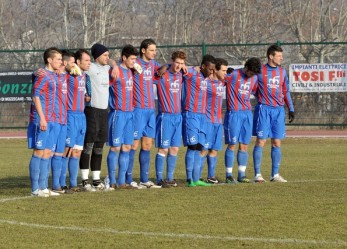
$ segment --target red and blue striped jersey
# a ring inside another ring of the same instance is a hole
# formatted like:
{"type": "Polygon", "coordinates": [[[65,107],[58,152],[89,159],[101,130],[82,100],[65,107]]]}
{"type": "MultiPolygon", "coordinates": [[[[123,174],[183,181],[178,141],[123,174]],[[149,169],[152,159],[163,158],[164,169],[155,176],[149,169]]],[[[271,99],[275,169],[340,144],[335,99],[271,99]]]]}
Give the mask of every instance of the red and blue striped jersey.
{"type": "Polygon", "coordinates": [[[187,74],[183,76],[182,102],[182,107],[183,111],[187,111],[195,113],[201,113],[206,114],[207,86],[207,82],[204,76],[201,72],[197,72],[194,68],[190,68],[187,74]]]}
{"type": "Polygon", "coordinates": [[[85,105],[85,101],[86,85],[88,80],[90,80],[88,75],[84,72],[83,72],[81,76],[76,76],[69,74],[67,76],[67,80],[68,86],[67,84],[68,94],[68,111],[77,112],[83,112],[84,110],[85,105]]]}
{"type": "Polygon", "coordinates": [[[157,86],[158,106],[158,113],[169,113],[176,114],[181,113],[181,102],[182,80],[182,73],[180,72],[176,73],[172,73],[169,69],[162,77],[155,76],[154,84],[158,85],[157,86]]]}
{"type": "Polygon", "coordinates": [[[207,89],[207,106],[208,106],[206,114],[208,120],[212,123],[222,124],[222,109],[224,90],[225,90],[223,82],[216,79],[207,79],[208,84],[207,89]]]}
{"type": "MultiPolygon", "coordinates": [[[[54,108],[55,104],[56,88],[57,81],[58,81],[56,73],[48,70],[45,68],[45,75],[35,77],[33,84],[32,91],[32,97],[39,97],[41,104],[43,113],[47,122],[55,122],[55,112],[54,108]]],[[[34,102],[32,102],[30,112],[30,122],[38,123],[40,122],[40,118],[35,107],[34,102]]]]}
{"type": "Polygon", "coordinates": [[[58,75],[58,82],[56,86],[55,108],[56,123],[63,124],[67,124],[67,110],[68,102],[67,85],[68,73],[63,73],[58,75]]]}
{"type": "Polygon", "coordinates": [[[133,89],[134,101],[134,107],[144,109],[155,109],[154,95],[153,88],[153,78],[155,73],[161,65],[156,61],[151,59],[148,63],[141,58],[139,58],[135,61],[142,67],[143,71],[141,74],[134,73],[134,85],[133,89]]]}
{"type": "Polygon", "coordinates": [[[288,76],[285,69],[281,66],[277,67],[272,67],[267,64],[262,66],[261,72],[258,76],[258,86],[257,95],[258,103],[273,107],[283,106],[285,103],[290,111],[294,111],[293,103],[290,95],[289,84],[288,76]]]}
{"type": "Polygon", "coordinates": [[[111,78],[110,81],[110,86],[109,90],[110,94],[109,99],[109,105],[110,109],[114,110],[127,111],[133,111],[134,108],[133,103],[133,74],[131,70],[129,69],[124,68],[121,66],[119,66],[119,76],[117,80],[115,80],[111,78]]]}
{"type": "Polygon", "coordinates": [[[250,101],[250,95],[255,93],[257,86],[257,77],[256,75],[250,78],[248,78],[242,69],[235,69],[230,75],[225,77],[226,90],[227,106],[227,111],[240,111],[251,110],[252,108],[250,101]]]}

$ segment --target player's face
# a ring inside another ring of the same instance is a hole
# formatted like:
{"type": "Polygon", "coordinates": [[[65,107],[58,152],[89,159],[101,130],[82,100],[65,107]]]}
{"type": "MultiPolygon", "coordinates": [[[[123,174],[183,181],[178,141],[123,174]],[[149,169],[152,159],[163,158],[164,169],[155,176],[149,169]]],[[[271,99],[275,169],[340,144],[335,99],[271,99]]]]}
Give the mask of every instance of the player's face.
{"type": "Polygon", "coordinates": [[[101,65],[108,65],[109,63],[109,51],[106,51],[106,52],[99,56],[96,60],[96,62],[100,64],[101,65]]]}
{"type": "Polygon", "coordinates": [[[156,51],[156,45],[152,44],[148,46],[147,49],[142,48],[142,59],[146,60],[144,61],[149,61],[155,58],[157,52],[156,51]]]}
{"type": "Polygon", "coordinates": [[[282,52],[278,52],[276,51],[274,55],[270,55],[269,58],[269,62],[270,66],[280,66],[283,60],[283,54],[282,52]]]}
{"type": "Polygon", "coordinates": [[[176,73],[180,71],[185,64],[185,61],[183,60],[184,59],[176,58],[172,63],[171,67],[173,72],[176,73]]]}
{"type": "Polygon", "coordinates": [[[69,60],[68,61],[64,61],[63,63],[65,67],[65,70],[69,72],[71,71],[71,69],[75,64],[75,58],[73,57],[69,57],[69,60]]]}
{"type": "Polygon", "coordinates": [[[201,67],[201,71],[205,77],[208,77],[214,73],[215,69],[215,64],[209,63],[206,65],[203,64],[201,67]]]}
{"type": "Polygon", "coordinates": [[[54,58],[48,58],[48,62],[50,65],[51,69],[55,71],[55,70],[59,70],[62,64],[62,55],[59,53],[55,53],[53,57],[54,58]]]}
{"type": "Polygon", "coordinates": [[[137,58],[138,57],[134,55],[130,55],[128,58],[125,56],[123,56],[123,64],[128,68],[133,68],[137,58]]]}
{"type": "Polygon", "coordinates": [[[86,71],[88,71],[90,67],[91,62],[91,58],[88,54],[84,53],[82,53],[81,60],[77,60],[77,63],[81,70],[86,71]]]}
{"type": "Polygon", "coordinates": [[[216,71],[218,70],[215,71],[215,76],[216,76],[218,80],[224,80],[225,76],[227,72],[228,67],[223,65],[222,64],[220,70],[216,71]]]}

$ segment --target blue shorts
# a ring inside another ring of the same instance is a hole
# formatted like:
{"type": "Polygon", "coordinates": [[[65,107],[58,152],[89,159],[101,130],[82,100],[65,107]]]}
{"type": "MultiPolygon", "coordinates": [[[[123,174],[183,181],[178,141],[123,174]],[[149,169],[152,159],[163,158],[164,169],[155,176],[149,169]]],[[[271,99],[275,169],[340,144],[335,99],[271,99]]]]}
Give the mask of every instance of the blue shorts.
{"type": "Polygon", "coordinates": [[[59,124],[60,123],[55,123],[54,128],[54,132],[53,137],[54,135],[54,141],[55,141],[52,148],[52,151],[58,153],[63,153],[65,149],[65,145],[67,132],[67,125],[59,124]]]}
{"type": "Polygon", "coordinates": [[[145,109],[135,108],[134,111],[134,139],[137,140],[141,139],[144,135],[144,137],[155,138],[155,129],[156,123],[155,110],[151,109],[145,109]]]}
{"type": "Polygon", "coordinates": [[[28,126],[27,132],[28,142],[28,147],[29,149],[33,149],[42,150],[47,149],[51,150],[53,146],[54,142],[54,138],[52,135],[54,131],[54,124],[56,123],[48,122],[47,125],[47,130],[43,131],[40,128],[40,123],[36,123],[30,122],[28,126]]]}
{"type": "Polygon", "coordinates": [[[214,150],[218,151],[222,149],[222,143],[223,129],[223,125],[221,124],[208,122],[206,126],[207,128],[206,142],[205,142],[204,146],[204,150],[214,150]]]}
{"type": "Polygon", "coordinates": [[[121,111],[117,110],[113,110],[109,112],[108,119],[108,145],[114,147],[119,147],[123,144],[130,145],[132,145],[134,140],[134,125],[133,121],[134,115],[132,111],[126,112],[121,111]]]}
{"type": "Polygon", "coordinates": [[[158,148],[162,148],[179,147],[181,146],[182,136],[182,115],[180,114],[176,114],[162,113],[157,115],[156,120],[156,127],[155,146],[158,148]]]}
{"type": "Polygon", "coordinates": [[[246,145],[250,144],[252,133],[252,112],[250,111],[228,111],[225,116],[224,123],[224,128],[225,144],[234,145],[238,143],[246,144],[246,145]]]}
{"type": "Polygon", "coordinates": [[[183,125],[182,123],[183,131],[183,140],[184,146],[190,145],[194,145],[199,143],[203,146],[206,142],[206,129],[207,119],[205,114],[188,112],[184,112],[183,115],[183,125]]]}
{"type": "Polygon", "coordinates": [[[68,112],[67,132],[65,146],[68,147],[79,150],[83,150],[84,139],[86,131],[86,118],[84,113],[82,112],[68,112]]]}
{"type": "Polygon", "coordinates": [[[264,105],[258,104],[255,108],[254,112],[253,127],[253,135],[260,139],[266,139],[269,137],[273,139],[284,139],[286,134],[285,129],[285,114],[284,107],[272,107],[264,105]]]}

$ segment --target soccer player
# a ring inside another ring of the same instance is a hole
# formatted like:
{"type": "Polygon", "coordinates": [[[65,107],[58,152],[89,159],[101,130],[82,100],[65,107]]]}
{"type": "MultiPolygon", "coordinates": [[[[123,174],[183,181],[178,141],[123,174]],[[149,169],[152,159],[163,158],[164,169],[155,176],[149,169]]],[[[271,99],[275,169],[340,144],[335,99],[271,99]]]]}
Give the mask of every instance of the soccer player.
{"type": "MultiPolygon", "coordinates": [[[[75,58],[78,68],[82,71],[80,75],[72,75],[72,71],[68,76],[68,113],[67,130],[66,145],[63,161],[64,163],[68,162],[70,189],[77,192],[79,191],[77,184],[78,171],[79,167],[79,159],[83,149],[85,133],[86,133],[86,120],[84,112],[85,102],[90,101],[90,97],[86,96],[86,86],[90,80],[88,75],[84,72],[89,70],[91,62],[91,57],[88,51],[84,49],[78,49],[75,54],[75,58]]],[[[82,182],[83,189],[87,191],[92,191],[92,186],[87,182],[82,182]]]]}
{"type": "MultiPolygon", "coordinates": [[[[67,129],[67,107],[68,103],[67,88],[67,77],[68,73],[67,70],[70,70],[71,67],[75,65],[74,62],[75,61],[73,53],[64,49],[62,52],[62,64],[59,70],[58,77],[58,81],[56,86],[55,109],[55,117],[56,123],[54,131],[52,135],[55,136],[55,143],[52,150],[53,154],[51,162],[52,172],[52,191],[59,193],[71,193],[66,187],[64,189],[60,184],[60,180],[62,173],[62,158],[64,154],[66,137],[67,129]]],[[[65,185],[66,167],[64,167],[65,172],[64,175],[64,187],[65,185]]]]}
{"type": "Polygon", "coordinates": [[[157,86],[158,106],[158,114],[156,118],[156,146],[158,149],[155,162],[156,172],[156,181],[159,186],[164,187],[177,186],[176,180],[174,178],[174,173],[176,166],[178,152],[182,137],[182,126],[181,103],[182,77],[181,70],[185,63],[186,55],[183,51],[176,51],[171,55],[172,63],[168,69],[160,79],[159,75],[154,82],[157,86]],[[166,155],[167,171],[166,180],[163,179],[163,173],[166,155]]]}
{"type": "Polygon", "coordinates": [[[116,79],[111,79],[109,91],[109,102],[110,112],[108,118],[108,127],[109,131],[108,136],[108,144],[110,148],[107,160],[110,190],[114,190],[117,184],[120,189],[133,188],[125,183],[125,177],[129,162],[129,153],[134,140],[133,108],[134,110],[133,101],[133,73],[131,69],[134,67],[138,53],[137,49],[131,45],[127,45],[123,47],[121,54],[121,62],[119,66],[119,77],[116,79]],[[117,182],[115,177],[117,161],[119,165],[118,177],[117,182]]]}
{"type": "Polygon", "coordinates": [[[260,59],[256,58],[251,58],[246,61],[244,68],[234,70],[230,76],[228,75],[225,82],[226,86],[227,111],[225,115],[224,125],[225,143],[228,145],[225,152],[226,183],[231,184],[238,183],[236,182],[248,183],[249,181],[245,174],[248,158],[248,146],[251,140],[252,130],[252,109],[250,101],[250,96],[255,92],[257,85],[257,75],[260,71],[261,65],[260,59]],[[237,144],[239,144],[237,155],[238,169],[238,174],[237,181],[233,178],[232,174],[235,150],[237,144]]]}
{"type": "Polygon", "coordinates": [[[222,121],[222,107],[224,92],[224,78],[226,74],[227,70],[228,63],[225,59],[218,58],[214,61],[216,61],[214,74],[210,76],[207,80],[207,106],[208,106],[206,114],[207,119],[206,140],[202,154],[200,173],[201,178],[206,156],[207,154],[208,173],[207,182],[213,184],[217,184],[218,180],[215,176],[215,168],[217,164],[217,157],[218,151],[222,149],[223,122],[222,121]]]}
{"type": "Polygon", "coordinates": [[[284,104],[286,104],[289,110],[289,123],[293,122],[295,117],[293,104],[290,94],[288,77],[286,71],[281,65],[283,58],[283,52],[282,48],[276,45],[271,45],[267,51],[267,55],[268,63],[262,66],[260,74],[258,76],[258,89],[256,95],[258,103],[255,108],[254,114],[253,135],[257,137],[253,152],[253,157],[255,174],[254,181],[257,182],[265,182],[265,181],[261,174],[261,165],[263,149],[267,138],[271,137],[271,149],[272,169],[270,181],[275,182],[288,182],[279,173],[280,164],[282,156],[281,153],[281,141],[285,136],[285,115],[284,104]]]}
{"type": "Polygon", "coordinates": [[[29,165],[29,170],[31,182],[32,196],[47,197],[60,194],[51,191],[47,189],[46,183],[48,172],[51,153],[54,142],[52,134],[55,120],[55,112],[54,107],[56,95],[56,85],[58,81],[56,72],[54,71],[59,70],[62,63],[62,55],[59,49],[53,47],[46,49],[43,56],[45,64],[45,75],[35,77],[32,90],[32,102],[30,112],[30,120],[27,131],[28,143],[28,148],[34,150],[29,165]]]}
{"type": "Polygon", "coordinates": [[[187,74],[185,74],[183,78],[182,101],[183,123],[182,122],[183,130],[183,140],[184,146],[187,146],[187,151],[185,157],[186,172],[187,182],[187,186],[193,187],[198,186],[208,186],[211,185],[199,180],[201,163],[201,157],[200,153],[205,143],[206,137],[206,111],[207,89],[207,82],[205,79],[214,73],[215,67],[215,58],[210,55],[204,55],[201,65],[201,71],[199,72],[193,68],[189,69],[187,74]]]}
{"type": "Polygon", "coordinates": [[[103,148],[108,136],[108,109],[109,87],[109,72],[110,68],[109,63],[109,51],[104,45],[97,43],[91,47],[91,53],[95,61],[86,73],[89,75],[91,85],[87,85],[87,91],[90,101],[86,103],[85,112],[87,124],[87,128],[84,143],[84,148],[81,155],[80,164],[81,178],[84,185],[88,185],[89,171],[89,163],[91,169],[93,182],[92,183],[92,187],[96,190],[103,190],[105,187],[100,178],[103,148]]]}
{"type": "Polygon", "coordinates": [[[136,187],[137,183],[133,181],[132,174],[135,154],[140,142],[141,144],[141,149],[139,154],[140,172],[140,184],[138,185],[148,188],[161,188],[148,179],[148,177],[150,166],[150,153],[155,135],[155,126],[156,128],[155,119],[155,107],[153,85],[153,81],[154,75],[160,66],[158,62],[154,60],[156,53],[156,44],[154,40],[150,39],[146,39],[141,42],[140,49],[140,56],[136,61],[142,68],[142,74],[136,73],[134,75],[134,84],[133,88],[134,100],[134,143],[131,148],[129,156],[129,165],[126,176],[126,183],[136,187]]]}

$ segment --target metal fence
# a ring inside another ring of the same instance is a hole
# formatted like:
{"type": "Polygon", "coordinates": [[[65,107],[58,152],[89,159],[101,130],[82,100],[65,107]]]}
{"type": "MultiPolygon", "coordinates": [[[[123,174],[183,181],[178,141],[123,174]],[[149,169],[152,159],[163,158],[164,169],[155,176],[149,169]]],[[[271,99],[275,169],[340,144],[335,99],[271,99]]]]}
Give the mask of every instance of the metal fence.
{"type": "MultiPolygon", "coordinates": [[[[335,128],[333,127],[347,128],[347,96],[346,92],[317,93],[291,93],[294,104],[296,115],[296,121],[290,126],[313,126],[335,128]]],[[[247,58],[255,56],[261,58],[263,62],[266,62],[266,51],[268,46],[273,43],[253,44],[203,44],[194,45],[161,45],[157,46],[158,50],[157,59],[160,63],[165,63],[170,62],[171,53],[176,50],[184,50],[188,55],[187,65],[192,66],[199,65],[202,56],[208,53],[221,58],[227,59],[229,65],[242,65],[247,58]]],[[[0,73],[2,72],[22,70],[31,71],[43,66],[43,59],[42,57],[44,50],[0,50],[1,59],[0,64],[0,73]]],[[[346,42],[316,43],[288,43],[277,41],[276,43],[284,48],[284,67],[288,70],[289,64],[308,63],[300,53],[300,46],[342,46],[338,52],[326,58],[325,63],[347,63],[347,53],[346,42]]],[[[0,103],[0,129],[14,129],[27,127],[29,114],[30,102],[20,102],[0,103]]],[[[110,47],[111,57],[118,60],[120,56],[121,47],[110,47]]],[[[0,80],[0,91],[2,89],[0,80]]],[[[70,49],[73,51],[77,49],[70,49]]]]}

